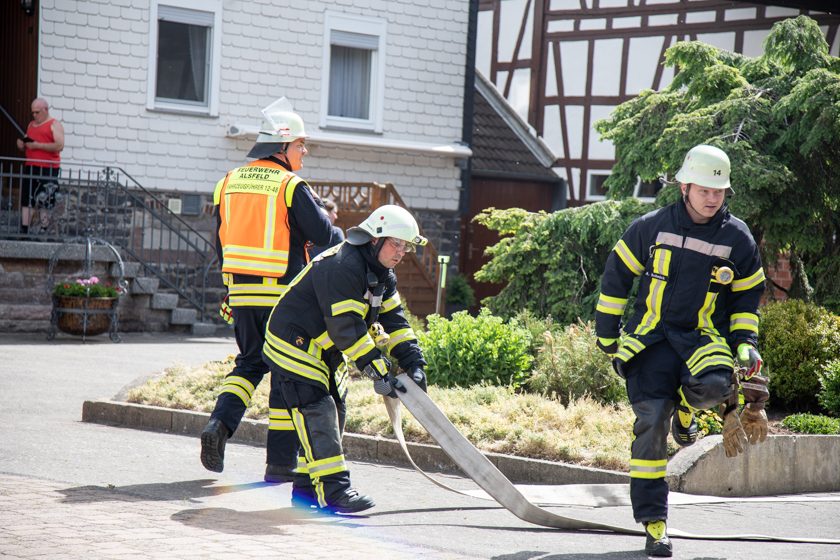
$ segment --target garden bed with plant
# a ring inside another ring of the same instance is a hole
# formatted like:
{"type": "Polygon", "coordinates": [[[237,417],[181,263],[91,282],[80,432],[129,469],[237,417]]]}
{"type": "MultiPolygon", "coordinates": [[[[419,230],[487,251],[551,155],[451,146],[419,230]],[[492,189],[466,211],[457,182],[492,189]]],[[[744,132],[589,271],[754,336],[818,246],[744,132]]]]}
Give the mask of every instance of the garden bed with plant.
{"type": "MultiPolygon", "coordinates": [[[[485,451],[623,471],[627,469],[633,417],[621,379],[613,373],[606,356],[597,350],[591,324],[583,323],[561,326],[548,319],[539,319],[527,312],[507,321],[484,310],[475,317],[458,312],[449,320],[432,315],[426,327],[412,320],[428,361],[429,395],[471,442],[485,451]]],[[[803,313],[820,309],[793,301],[765,306],[762,324],[773,345],[765,351],[774,396],[769,406],[770,434],[801,433],[840,433],[840,419],[806,413],[819,410],[824,396],[838,393],[819,389],[823,375],[818,375],[819,351],[826,341],[820,337],[835,327],[840,334],[840,319],[823,311],[820,317],[835,325],[803,332],[778,341],[775,337],[799,320],[810,321],[803,313]],[[797,401],[794,397],[806,397],[790,386],[790,376],[800,381],[812,375],[817,385],[811,400],[797,401]],[[811,364],[811,371],[792,370],[784,360],[792,351],[790,344],[799,344],[796,355],[812,357],[795,361],[800,368],[811,364]],[[780,405],[799,406],[802,413],[790,415],[780,405]]],[[[207,412],[212,410],[224,376],[233,368],[233,355],[223,361],[209,362],[197,368],[172,367],[127,394],[130,402],[207,412]]],[[[374,393],[369,380],[355,375],[349,387],[347,432],[393,438],[392,430],[380,397],[374,393]]],[[[246,416],[256,419],[267,418],[268,382],[260,384],[246,416]]],[[[408,442],[433,443],[423,428],[407,413],[402,424],[408,442]]],[[[703,434],[720,433],[720,418],[708,411],[699,418],[703,434]]],[[[672,454],[679,448],[669,438],[669,449],[672,454]]],[[[840,361],[832,379],[840,381],[840,361]]]]}

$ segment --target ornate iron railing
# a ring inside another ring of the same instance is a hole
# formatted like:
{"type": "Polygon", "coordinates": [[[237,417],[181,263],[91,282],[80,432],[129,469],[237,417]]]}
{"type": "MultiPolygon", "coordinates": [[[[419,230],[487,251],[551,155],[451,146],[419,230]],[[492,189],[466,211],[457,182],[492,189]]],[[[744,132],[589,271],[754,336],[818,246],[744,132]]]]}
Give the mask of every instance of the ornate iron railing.
{"type": "MultiPolygon", "coordinates": [[[[321,197],[332,199],[336,204],[339,210],[339,218],[336,224],[343,229],[356,225],[369,215],[374,209],[386,204],[393,204],[408,208],[392,183],[337,182],[313,181],[309,183],[321,197]]],[[[436,285],[439,264],[436,249],[430,244],[424,247],[420,247],[416,253],[409,253],[404,260],[415,261],[417,270],[423,277],[429,288],[433,289],[436,285]]]]}
{"type": "Polygon", "coordinates": [[[95,237],[104,239],[118,247],[126,261],[140,263],[146,275],[157,277],[163,285],[176,292],[188,306],[195,307],[204,318],[208,285],[219,282],[220,275],[208,272],[216,265],[213,244],[176,214],[171,212],[163,201],[146,189],[120,167],[62,162],[58,178],[44,177],[20,158],[0,158],[0,238],[62,242],[73,237],[95,237]],[[25,213],[30,213],[29,231],[22,231],[21,224],[25,213]]]}

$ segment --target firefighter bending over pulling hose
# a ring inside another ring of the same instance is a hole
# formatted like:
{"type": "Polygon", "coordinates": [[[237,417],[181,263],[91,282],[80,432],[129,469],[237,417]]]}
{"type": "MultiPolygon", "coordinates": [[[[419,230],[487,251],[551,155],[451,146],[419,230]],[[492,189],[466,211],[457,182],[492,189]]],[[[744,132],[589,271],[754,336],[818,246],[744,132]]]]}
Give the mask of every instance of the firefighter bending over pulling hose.
{"type": "Polygon", "coordinates": [[[760,376],[762,361],[757,349],[758,318],[757,310],[765,279],[758,248],[746,224],[730,214],[724,196],[730,185],[730,160],[724,151],[710,145],[697,145],[688,152],[677,176],[683,199],[637,219],[629,226],[608,257],[596,310],[597,345],[612,358],[615,371],[624,378],[635,417],[630,466],[630,494],[635,520],[645,525],[647,555],[671,557],[672,546],[666,530],[668,487],[665,481],[669,425],[675,441],[683,447],[695,443],[698,433],[695,412],[724,404],[724,447],[728,458],[744,451],[746,441],[752,444],[765,440],[768,427],[764,404],[768,397],[767,378],[760,376]],[[633,314],[622,330],[621,321],[632,285],[638,276],[640,284],[633,314]],[[736,356],[742,366],[742,387],[746,406],[739,416],[737,410],[738,379],[732,379],[736,356]]]}
{"type": "Polygon", "coordinates": [[[386,350],[422,389],[426,389],[425,362],[413,331],[403,313],[394,268],[415,245],[425,245],[427,240],[420,235],[417,223],[408,211],[398,206],[386,205],[376,210],[358,226],[350,228],[345,242],[318,255],[291,283],[288,290],[275,305],[269,320],[262,354],[272,373],[269,408],[287,410],[302,447],[292,491],[292,505],[341,513],[359,512],[374,506],[373,500],[352,488],[341,442],[346,412],[347,357],[372,380],[377,393],[396,397],[395,390],[406,389],[389,373],[390,363],[377,346],[370,332],[384,342],[381,333],[369,330],[377,321],[388,336],[386,350]]]}

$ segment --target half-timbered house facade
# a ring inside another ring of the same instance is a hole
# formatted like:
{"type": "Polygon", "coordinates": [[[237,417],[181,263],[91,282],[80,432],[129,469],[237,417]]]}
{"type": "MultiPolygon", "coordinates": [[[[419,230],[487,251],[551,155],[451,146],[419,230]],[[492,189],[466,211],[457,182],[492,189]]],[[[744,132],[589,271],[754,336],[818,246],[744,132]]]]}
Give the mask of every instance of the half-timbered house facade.
{"type": "MultiPolygon", "coordinates": [[[[790,7],[808,5],[802,2],[757,3],[719,0],[481,0],[479,4],[476,66],[498,89],[557,156],[552,166],[568,183],[568,203],[573,206],[604,198],[603,183],[614,163],[614,150],[611,143],[600,140],[594,129],[595,122],[608,116],[613,108],[647,88],[658,90],[668,85],[673,77],[673,69],[663,66],[665,51],[679,41],[697,40],[731,51],[755,57],[763,52],[762,43],[773,23],[805,13],[817,21],[823,30],[832,55],[838,56],[840,15],[790,7]]],[[[659,185],[640,182],[635,194],[642,198],[655,196],[659,185]]]]}

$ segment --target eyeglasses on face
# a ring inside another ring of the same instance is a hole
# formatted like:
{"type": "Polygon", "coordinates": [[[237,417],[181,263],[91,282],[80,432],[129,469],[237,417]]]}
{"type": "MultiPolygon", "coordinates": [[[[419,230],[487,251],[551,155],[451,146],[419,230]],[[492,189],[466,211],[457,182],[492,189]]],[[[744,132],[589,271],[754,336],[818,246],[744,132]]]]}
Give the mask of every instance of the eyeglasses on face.
{"type": "Polygon", "coordinates": [[[404,253],[410,253],[415,251],[415,244],[406,241],[393,238],[388,238],[388,242],[396,251],[404,253]]]}

